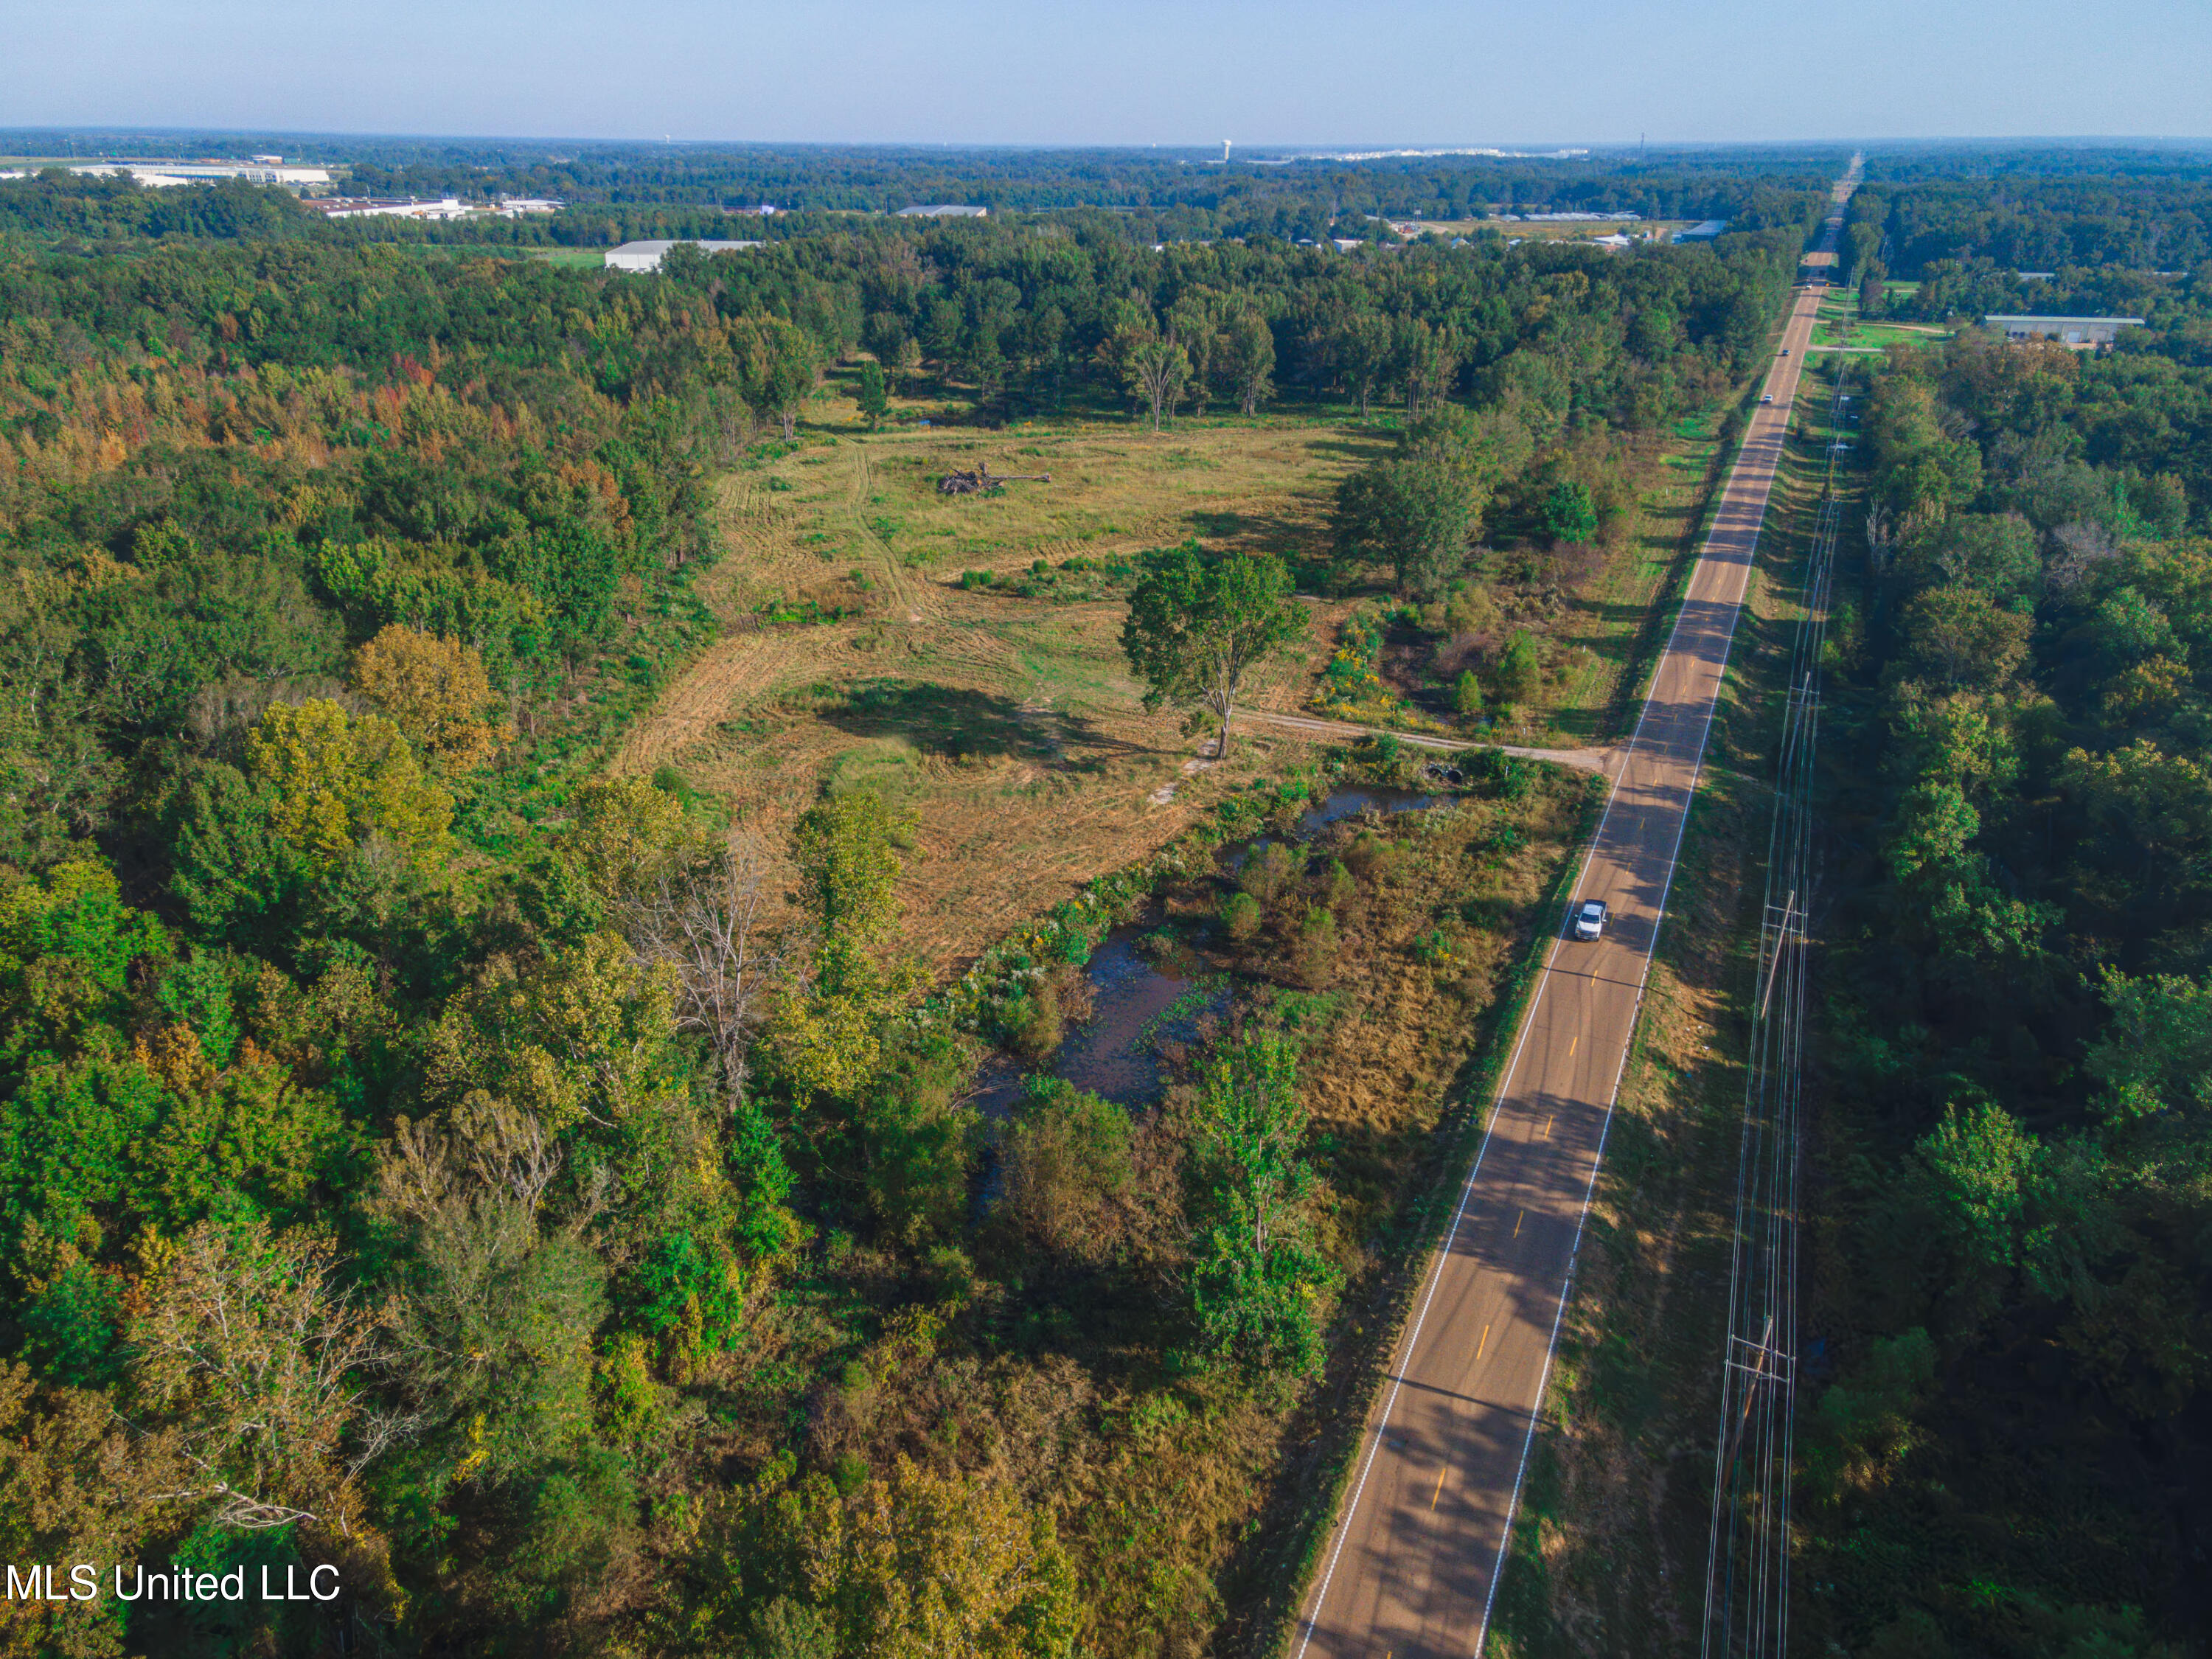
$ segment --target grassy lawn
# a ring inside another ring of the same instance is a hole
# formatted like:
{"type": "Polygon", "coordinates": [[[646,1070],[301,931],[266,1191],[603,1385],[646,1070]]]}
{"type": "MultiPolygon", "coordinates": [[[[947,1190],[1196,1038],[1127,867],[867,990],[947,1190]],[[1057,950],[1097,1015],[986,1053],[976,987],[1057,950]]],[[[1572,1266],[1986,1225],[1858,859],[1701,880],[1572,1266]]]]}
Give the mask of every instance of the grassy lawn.
{"type": "MultiPolygon", "coordinates": [[[[1814,345],[1882,349],[1894,344],[1924,345],[1954,337],[1956,330],[1925,324],[1860,319],[1857,290],[1841,287],[1822,303],[1812,342],[1814,345]]],[[[1919,285],[1916,283],[1888,283],[1887,287],[1893,296],[1909,296],[1919,285]]]]}

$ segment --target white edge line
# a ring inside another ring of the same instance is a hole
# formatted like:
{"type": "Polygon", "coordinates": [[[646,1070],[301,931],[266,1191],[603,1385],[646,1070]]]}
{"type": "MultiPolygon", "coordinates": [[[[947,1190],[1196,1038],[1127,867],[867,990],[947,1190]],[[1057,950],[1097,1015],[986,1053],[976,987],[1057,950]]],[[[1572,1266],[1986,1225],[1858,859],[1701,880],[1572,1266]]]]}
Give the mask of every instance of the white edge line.
{"type": "MultiPolygon", "coordinates": [[[[1746,591],[1732,607],[1729,627],[1723,641],[1723,651],[1716,678],[1714,694],[1707,704],[1674,845],[1670,851],[1662,895],[1655,918],[1650,942],[1645,955],[1629,1030],[1629,1038],[1623,1048],[1601,1127],[1600,1136],[1566,1267],[1538,1388],[1529,1412],[1529,1419],[1512,1492],[1507,1507],[1498,1553],[1486,1590],[1484,1612],[1473,1655],[1480,1659],[1498,1589],[1510,1553],[1514,1524],[1536,1427],[1540,1419],[1565,1306],[1571,1292],[1582,1242],[1607,1136],[1627,1057],[1640,1017],[1660,930],[1663,921],[1687,822],[1702,774],[1702,763],[1732,651],[1733,638],[1742,610],[1749,599],[1750,574],[1754,570],[1759,543],[1763,538],[1765,507],[1771,496],[1773,477],[1771,474],[1759,502],[1759,523],[1754,528],[1746,568],[1746,591]]],[[[1778,458],[1773,472],[1778,476],[1782,458],[1778,458]]],[[[1794,406],[1795,384],[1793,380],[1790,406],[1794,406]]],[[[1659,676],[1655,669],[1654,685],[1659,676]]],[[[1596,850],[1593,838],[1592,856],[1596,850]]]]}
{"type": "MultiPolygon", "coordinates": [[[[1732,647],[1733,637],[1741,612],[1748,598],[1749,573],[1753,567],[1763,528],[1765,507],[1771,492],[1771,476],[1759,501],[1759,520],[1746,562],[1746,592],[1734,605],[1712,699],[1708,702],[1675,840],[1670,854],[1659,906],[1654,920],[1651,939],[1645,952],[1630,1027],[1630,1041],[1624,1045],[1601,1129],[1601,1135],[1576,1233],[1538,1390],[1530,1413],[1530,1422],[1512,1494],[1506,1512],[1498,1563],[1491,1576],[1481,1627],[1473,1653],[1480,1656],[1497,1587],[1510,1543],[1513,1522],[1536,1422],[1540,1412],[1567,1296],[1571,1292],[1575,1263],[1607,1133],[1620,1083],[1640,1011],[1657,940],[1691,805],[1702,775],[1702,761],[1732,647]]],[[[1402,1374],[1418,1346],[1418,1340],[1440,1279],[1442,1267],[1462,1223],[1474,1184],[1496,1128],[1498,1110],[1508,1091],[1529,1035],[1533,1030],[1544,992],[1548,989],[1562,939],[1556,934],[1535,994],[1531,1001],[1505,1073],[1492,1100],[1491,1119],[1465,1181],[1450,1229],[1432,1255],[1427,1290],[1403,1348],[1404,1360],[1393,1368],[1402,1374]]],[[[1326,1604],[1326,1597],[1344,1545],[1347,1540],[1367,1480],[1385,1435],[1403,1381],[1395,1377],[1351,1498],[1335,1523],[1336,1542],[1309,1614],[1303,1620],[1305,1628],[1295,1659],[1304,1659],[1326,1604]]],[[[1577,891],[1598,850],[1651,709],[1652,698],[1648,692],[1635,729],[1622,751],[1620,763],[1609,788],[1606,809],[1587,848],[1577,875],[1577,891]]],[[[1668,645],[1653,672],[1652,684],[1656,689],[1661,668],[1674,651],[1675,640],[1689,609],[1689,591],[1695,585],[1696,566],[1686,587],[1683,605],[1670,631],[1668,645]]],[[[1743,453],[1741,449],[1723,490],[1722,507],[1743,465],[1743,453]]],[[[1698,564],[1702,567],[1705,556],[1701,549],[1698,564]]],[[[1775,409],[1786,420],[1785,406],[1775,409]]],[[[1775,471],[1778,472],[1781,459],[1778,457],[1775,471]]],[[[1794,407],[1794,382],[1790,403],[1794,407]]]]}

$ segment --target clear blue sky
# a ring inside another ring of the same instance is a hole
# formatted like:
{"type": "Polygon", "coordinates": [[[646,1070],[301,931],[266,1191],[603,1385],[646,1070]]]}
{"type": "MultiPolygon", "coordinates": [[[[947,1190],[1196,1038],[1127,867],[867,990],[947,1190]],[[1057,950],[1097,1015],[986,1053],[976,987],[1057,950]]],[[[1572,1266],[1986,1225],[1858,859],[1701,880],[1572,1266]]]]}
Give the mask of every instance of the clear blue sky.
{"type": "Polygon", "coordinates": [[[2197,0],[1830,0],[1821,4],[1691,0],[0,0],[0,123],[14,125],[161,125],[327,131],[895,143],[1445,144],[1456,143],[1787,141],[1873,136],[2212,136],[2212,3],[2197,0]]]}

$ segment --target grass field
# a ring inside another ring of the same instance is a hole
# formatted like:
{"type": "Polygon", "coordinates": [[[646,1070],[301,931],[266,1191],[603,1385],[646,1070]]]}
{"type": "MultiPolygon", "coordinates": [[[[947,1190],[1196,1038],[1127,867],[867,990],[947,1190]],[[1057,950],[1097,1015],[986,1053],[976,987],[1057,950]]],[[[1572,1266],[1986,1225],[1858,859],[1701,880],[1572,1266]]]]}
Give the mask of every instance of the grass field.
{"type": "MultiPolygon", "coordinates": [[[[1189,538],[1309,557],[1324,550],[1333,489],[1348,471],[1389,450],[1389,434],[1338,418],[1188,419],[1157,435],[1123,418],[1035,421],[994,431],[957,426],[866,432],[836,383],[812,404],[797,445],[766,444],[718,482],[727,555],[701,586],[726,633],[627,736],[617,769],[636,774],[673,766],[693,787],[721,798],[773,846],[822,790],[869,786],[915,812],[918,825],[902,891],[908,944],[936,971],[952,968],[1095,874],[1148,854],[1231,785],[1310,757],[1313,739],[1252,722],[1240,727],[1225,765],[1206,763],[1176,715],[1146,714],[1120,652],[1121,598],[1031,599],[960,585],[969,569],[1009,576],[1076,558],[1106,563],[1189,538]],[[1012,483],[989,497],[940,495],[938,477],[984,462],[996,473],[1049,472],[1052,482],[1012,483]],[[830,620],[759,623],[762,613],[830,620]]],[[[1508,740],[1572,748],[1603,737],[1649,611],[1701,511],[1718,424],[1705,418],[1623,448],[1642,489],[1605,567],[1580,593],[1535,591],[1505,595],[1513,621],[1552,640],[1554,682],[1508,740]]],[[[1265,669],[1248,694],[1251,707],[1291,713],[1305,705],[1353,599],[1316,600],[1305,647],[1265,669]]]]}
{"type": "MultiPolygon", "coordinates": [[[[1958,331],[1932,325],[1861,319],[1856,288],[1837,288],[1821,306],[1813,339],[1814,345],[1882,349],[1895,344],[1922,345],[1951,339],[1958,331]]],[[[1887,283],[1887,287],[1893,296],[1906,297],[1919,286],[1916,283],[1887,283]]]]}

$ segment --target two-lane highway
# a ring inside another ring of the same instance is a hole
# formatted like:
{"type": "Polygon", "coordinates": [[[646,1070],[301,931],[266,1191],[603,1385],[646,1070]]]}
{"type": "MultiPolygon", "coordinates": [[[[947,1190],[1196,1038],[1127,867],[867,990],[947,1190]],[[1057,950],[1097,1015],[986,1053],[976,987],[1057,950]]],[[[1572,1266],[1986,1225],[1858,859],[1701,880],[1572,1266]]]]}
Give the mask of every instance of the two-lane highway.
{"type": "MultiPolygon", "coordinates": [[[[1480,1650],[1604,1142],[1709,731],[1821,292],[1813,286],[1799,292],[1750,425],[1573,896],[1606,900],[1611,914],[1599,942],[1554,942],[1449,1230],[1430,1268],[1361,1449],[1352,1486],[1322,1554],[1322,1573],[1310,1591],[1292,1651],[1317,1659],[1462,1659],[1480,1650]]],[[[1832,255],[1850,184],[1840,183],[1820,249],[1832,255]]]]}

